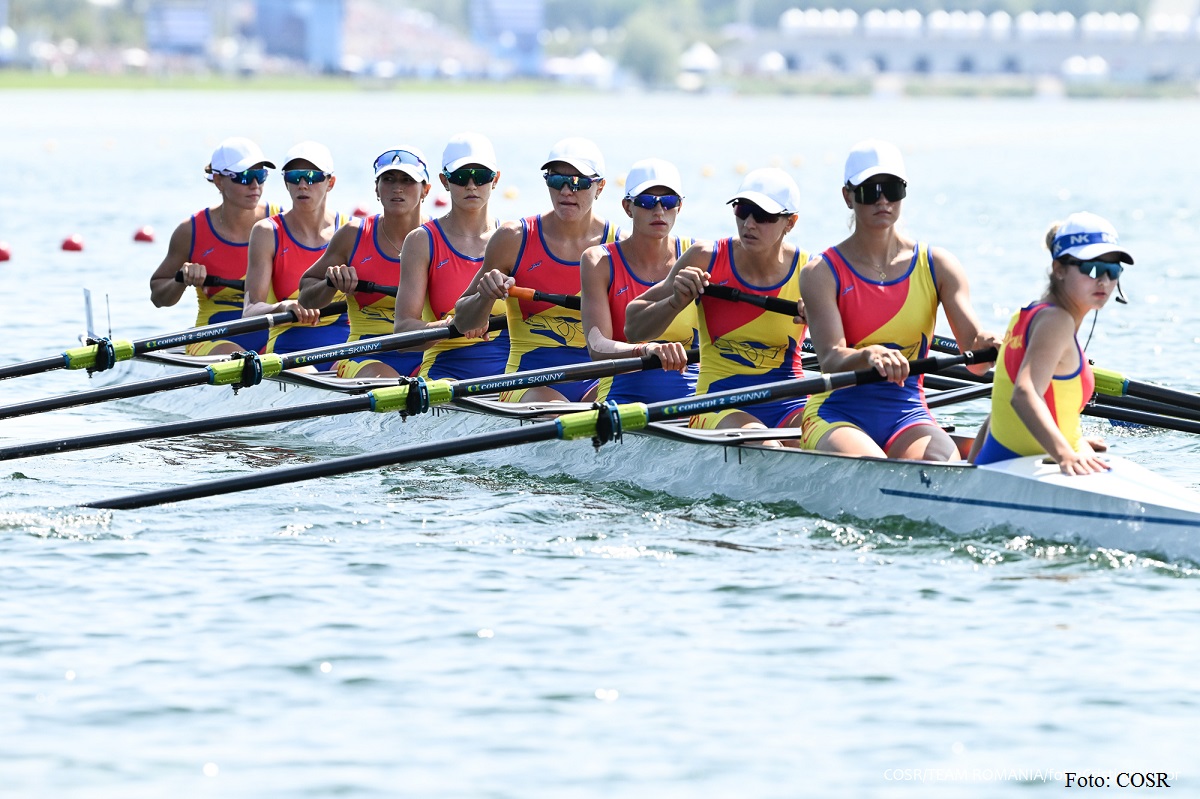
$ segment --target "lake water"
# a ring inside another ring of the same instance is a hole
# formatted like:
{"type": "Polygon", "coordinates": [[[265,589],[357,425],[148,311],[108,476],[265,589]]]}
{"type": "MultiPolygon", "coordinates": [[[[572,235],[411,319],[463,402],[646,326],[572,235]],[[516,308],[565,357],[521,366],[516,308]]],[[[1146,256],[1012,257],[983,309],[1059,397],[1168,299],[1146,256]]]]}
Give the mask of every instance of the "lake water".
{"type": "MultiPolygon", "coordinates": [[[[1172,786],[1195,796],[1200,600],[1196,565],[1003,534],[962,537],[901,522],[892,527],[839,524],[810,516],[792,502],[682,501],[648,488],[526,477],[518,467],[479,470],[466,461],[397,468],[137,512],[82,512],[74,503],[357,451],[282,429],[6,462],[0,474],[0,771],[3,797],[613,797],[992,796],[1062,790],[1065,773],[1169,772],[1172,786]]],[[[1198,103],[691,97],[675,96],[2,92],[0,234],[14,256],[0,267],[0,325],[6,363],[51,355],[73,344],[83,325],[81,288],[110,297],[113,332],[131,339],[188,327],[195,306],[153,309],[146,286],[175,224],[216,197],[199,172],[219,138],[248,134],[275,158],[304,137],[327,143],[337,162],[336,206],[373,206],[370,163],[381,150],[414,143],[435,161],[450,134],[477,129],[493,138],[504,169],[496,215],[512,219],[547,206],[537,167],[556,138],[584,134],[601,144],[614,177],[651,154],[674,159],[688,183],[678,232],[707,239],[730,234],[738,170],[778,164],[796,176],[805,198],[794,240],[811,252],[842,239],[848,218],[838,192],[844,152],[861,137],[887,137],[904,149],[912,181],[904,219],[915,235],[956,252],[968,271],[978,312],[995,330],[1042,289],[1048,263],[1040,239],[1049,222],[1080,209],[1111,218],[1138,261],[1122,281],[1131,304],[1104,309],[1088,350],[1097,363],[1137,378],[1200,392],[1199,251],[1198,103]],[[82,254],[58,250],[69,233],[84,236],[82,254]],[[158,229],[155,245],[131,241],[142,224],[158,229]]],[[[0,422],[2,444],[118,428],[166,419],[147,407],[124,403],[0,422]]],[[[1194,488],[1200,485],[1200,441],[1190,435],[1095,426],[1122,453],[1194,488]]],[[[85,375],[58,373],[0,382],[1,404],[87,388],[85,375]]],[[[976,402],[945,417],[970,429],[987,409],[976,402]]],[[[620,189],[613,184],[599,202],[615,219],[620,189]]],[[[267,196],[285,200],[282,182],[273,175],[267,196]]]]}

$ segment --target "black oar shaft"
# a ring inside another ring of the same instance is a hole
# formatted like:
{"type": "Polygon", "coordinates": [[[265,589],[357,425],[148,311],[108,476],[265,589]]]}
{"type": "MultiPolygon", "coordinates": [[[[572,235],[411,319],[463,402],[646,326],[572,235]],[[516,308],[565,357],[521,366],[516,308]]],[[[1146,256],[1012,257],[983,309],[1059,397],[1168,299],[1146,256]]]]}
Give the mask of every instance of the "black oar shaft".
{"type": "Polygon", "coordinates": [[[1156,427],[1194,434],[1200,434],[1200,422],[1175,417],[1094,403],[1086,406],[1083,412],[1087,415],[1124,422],[1156,427]]]}
{"type": "Polygon", "coordinates": [[[66,408],[140,396],[165,391],[206,384],[208,380],[208,373],[203,371],[168,376],[154,380],[114,386],[90,391],[39,399],[6,406],[0,408],[0,420],[66,408]]]}
{"type": "MultiPolygon", "coordinates": [[[[202,285],[208,287],[217,286],[235,289],[243,292],[245,288],[245,281],[240,279],[233,279],[223,278],[213,275],[206,275],[202,285]]],[[[175,282],[184,283],[182,270],[181,270],[176,272],[174,278],[175,282]]]]}
{"type": "Polygon", "coordinates": [[[37,360],[8,365],[0,367],[0,380],[42,373],[64,368],[64,359],[61,354],[37,360]]]}
{"type": "MultiPolygon", "coordinates": [[[[393,297],[397,296],[398,286],[384,285],[366,280],[359,280],[355,286],[354,291],[360,293],[378,293],[393,297]]],[[[335,287],[331,278],[326,277],[326,285],[329,287],[335,287]]]]}
{"type": "Polygon", "coordinates": [[[400,464],[473,453],[557,438],[558,428],[554,422],[543,422],[460,439],[411,445],[384,452],[352,456],[324,462],[258,472],[242,476],[88,503],[85,507],[109,509],[133,509],[283,484],[400,464]]]}

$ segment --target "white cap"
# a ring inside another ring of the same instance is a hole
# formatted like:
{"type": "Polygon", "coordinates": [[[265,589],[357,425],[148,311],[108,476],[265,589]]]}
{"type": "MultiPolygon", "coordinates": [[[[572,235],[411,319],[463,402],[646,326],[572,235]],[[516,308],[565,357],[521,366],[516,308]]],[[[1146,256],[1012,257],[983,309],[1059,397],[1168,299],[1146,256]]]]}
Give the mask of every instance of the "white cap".
{"type": "Polygon", "coordinates": [[[604,177],[605,165],[604,159],[598,147],[589,139],[578,137],[571,137],[560,140],[552,147],[548,156],[541,168],[546,170],[553,162],[561,162],[566,163],[573,167],[586,177],[604,177]]]}
{"type": "Polygon", "coordinates": [[[274,163],[268,161],[260,147],[254,142],[246,138],[238,137],[233,137],[222,140],[213,153],[210,163],[211,173],[240,173],[261,163],[270,168],[276,168],[274,163]]]}
{"type": "Polygon", "coordinates": [[[872,177],[879,175],[892,175],[907,182],[907,177],[903,159],[899,150],[896,146],[888,142],[877,140],[866,140],[854,145],[847,158],[844,171],[845,182],[855,187],[872,177]]]}
{"type": "Polygon", "coordinates": [[[1052,244],[1052,257],[1057,259],[1065,255],[1081,260],[1090,260],[1106,254],[1117,253],[1120,261],[1130,264],[1134,263],[1133,258],[1124,250],[1118,246],[1118,235],[1111,223],[1099,216],[1088,212],[1080,212],[1069,215],[1056,232],[1052,244]]]}
{"type": "Polygon", "coordinates": [[[733,203],[739,200],[746,200],[760,207],[765,212],[775,214],[793,214],[798,212],[800,196],[799,188],[791,176],[779,168],[764,168],[751,171],[745,176],[737,193],[728,203],[733,203]]]}
{"type": "Polygon", "coordinates": [[[298,144],[289,149],[285,155],[283,167],[286,170],[292,161],[303,160],[310,162],[319,171],[332,174],[334,167],[332,156],[328,148],[321,144],[311,141],[306,141],[298,144]]]}
{"type": "Polygon", "coordinates": [[[655,186],[661,186],[682,197],[682,181],[678,169],[671,163],[662,159],[651,158],[638,161],[633,164],[626,178],[625,185],[627,198],[635,196],[655,186]]]}
{"type": "Polygon", "coordinates": [[[376,179],[387,171],[399,171],[408,175],[418,182],[429,183],[430,179],[426,160],[422,151],[418,148],[406,145],[383,153],[374,160],[374,175],[376,179]]]}
{"type": "Polygon", "coordinates": [[[473,133],[460,133],[449,140],[443,152],[442,161],[442,166],[445,171],[452,171],[472,163],[494,171],[498,171],[498,164],[494,149],[490,140],[481,134],[473,133]]]}

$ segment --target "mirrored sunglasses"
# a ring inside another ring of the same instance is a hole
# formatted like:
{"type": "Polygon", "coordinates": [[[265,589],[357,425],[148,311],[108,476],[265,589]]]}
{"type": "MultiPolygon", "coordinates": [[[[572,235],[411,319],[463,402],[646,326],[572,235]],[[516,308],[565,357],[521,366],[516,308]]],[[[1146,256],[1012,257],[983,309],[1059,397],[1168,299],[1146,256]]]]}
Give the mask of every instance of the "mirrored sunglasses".
{"type": "Polygon", "coordinates": [[[493,170],[482,168],[461,168],[451,171],[445,170],[443,174],[449,183],[459,186],[466,186],[473,180],[476,186],[493,183],[498,173],[493,170]]]}
{"type": "Polygon", "coordinates": [[[653,209],[656,205],[661,204],[665,210],[671,210],[679,206],[683,197],[676,194],[658,195],[643,193],[628,198],[635,206],[645,209],[653,209]]]}
{"type": "Polygon", "coordinates": [[[566,175],[555,173],[544,173],[544,180],[551,190],[559,191],[564,187],[568,187],[573,191],[577,191],[590,189],[592,185],[601,179],[597,177],[589,177],[566,175]]]}
{"type": "Polygon", "coordinates": [[[874,205],[882,196],[890,202],[898,202],[906,197],[906,183],[901,180],[891,180],[887,181],[869,182],[850,188],[857,204],[874,205]]]}
{"type": "Polygon", "coordinates": [[[1123,264],[1101,260],[1082,261],[1072,258],[1062,258],[1061,260],[1065,265],[1078,268],[1081,273],[1095,279],[1103,276],[1107,276],[1114,281],[1118,280],[1124,269],[1123,264]]]}
{"type": "Polygon", "coordinates": [[[325,181],[329,175],[323,171],[302,169],[295,169],[291,170],[284,170],[282,174],[287,183],[298,185],[302,180],[312,184],[320,183],[325,181]]]}
{"type": "Polygon", "coordinates": [[[376,171],[385,166],[400,164],[419,166],[425,176],[426,183],[428,179],[428,171],[426,163],[418,155],[406,150],[397,149],[387,151],[383,153],[375,159],[373,166],[376,171]]]}
{"type": "Polygon", "coordinates": [[[268,174],[268,169],[264,168],[259,168],[255,169],[248,169],[241,172],[232,172],[223,170],[215,172],[241,185],[249,185],[252,183],[262,184],[266,181],[268,174]]]}
{"type": "Polygon", "coordinates": [[[752,216],[754,220],[757,224],[769,224],[789,215],[787,214],[780,214],[768,213],[755,204],[744,200],[739,200],[734,203],[734,213],[740,219],[744,220],[752,216]]]}

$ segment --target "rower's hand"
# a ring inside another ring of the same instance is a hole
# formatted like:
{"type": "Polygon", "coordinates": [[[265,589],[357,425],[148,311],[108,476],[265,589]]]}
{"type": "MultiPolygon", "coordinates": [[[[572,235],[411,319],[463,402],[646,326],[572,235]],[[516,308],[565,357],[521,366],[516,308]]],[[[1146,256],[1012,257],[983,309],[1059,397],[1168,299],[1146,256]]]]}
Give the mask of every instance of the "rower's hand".
{"type": "Polygon", "coordinates": [[[1003,339],[990,332],[982,331],[977,335],[972,343],[971,349],[976,350],[991,348],[996,348],[998,352],[1003,343],[1003,339]]]}
{"type": "Polygon", "coordinates": [[[478,294],[488,300],[502,300],[508,297],[508,289],[515,285],[515,278],[498,270],[493,269],[481,276],[477,288],[478,294]]]}
{"type": "Polygon", "coordinates": [[[207,276],[206,266],[202,264],[190,262],[185,262],[179,271],[182,276],[182,283],[188,286],[203,286],[205,280],[207,276]]]}
{"type": "Polygon", "coordinates": [[[679,311],[685,308],[702,294],[705,287],[709,285],[711,277],[709,273],[697,267],[688,266],[680,270],[675,277],[672,284],[672,295],[669,299],[669,303],[672,309],[679,311]]]}
{"type": "Polygon", "coordinates": [[[326,272],[326,278],[333,284],[333,288],[344,293],[352,293],[356,287],[359,281],[356,269],[351,266],[343,265],[329,266],[326,272]]]}
{"type": "Polygon", "coordinates": [[[793,319],[793,323],[799,325],[807,325],[807,319],[805,305],[802,298],[798,298],[796,302],[797,308],[797,314],[793,319]]]}
{"type": "Polygon", "coordinates": [[[1064,475],[1076,476],[1102,472],[1112,469],[1089,447],[1084,445],[1079,452],[1071,452],[1058,460],[1060,470],[1064,475]]]}
{"type": "Polygon", "coordinates": [[[683,372],[688,365],[687,352],[683,345],[678,342],[651,342],[644,345],[646,349],[646,354],[658,356],[664,371],[683,372]]]}
{"type": "Polygon", "coordinates": [[[297,319],[296,324],[312,326],[316,326],[320,319],[320,314],[319,310],[306,308],[300,304],[295,300],[287,300],[280,303],[277,307],[277,312],[281,312],[294,311],[297,319]]]}
{"type": "Polygon", "coordinates": [[[873,368],[889,382],[902,385],[908,376],[909,372],[909,362],[900,351],[877,345],[871,345],[863,349],[867,354],[867,360],[869,368],[873,368]]]}

